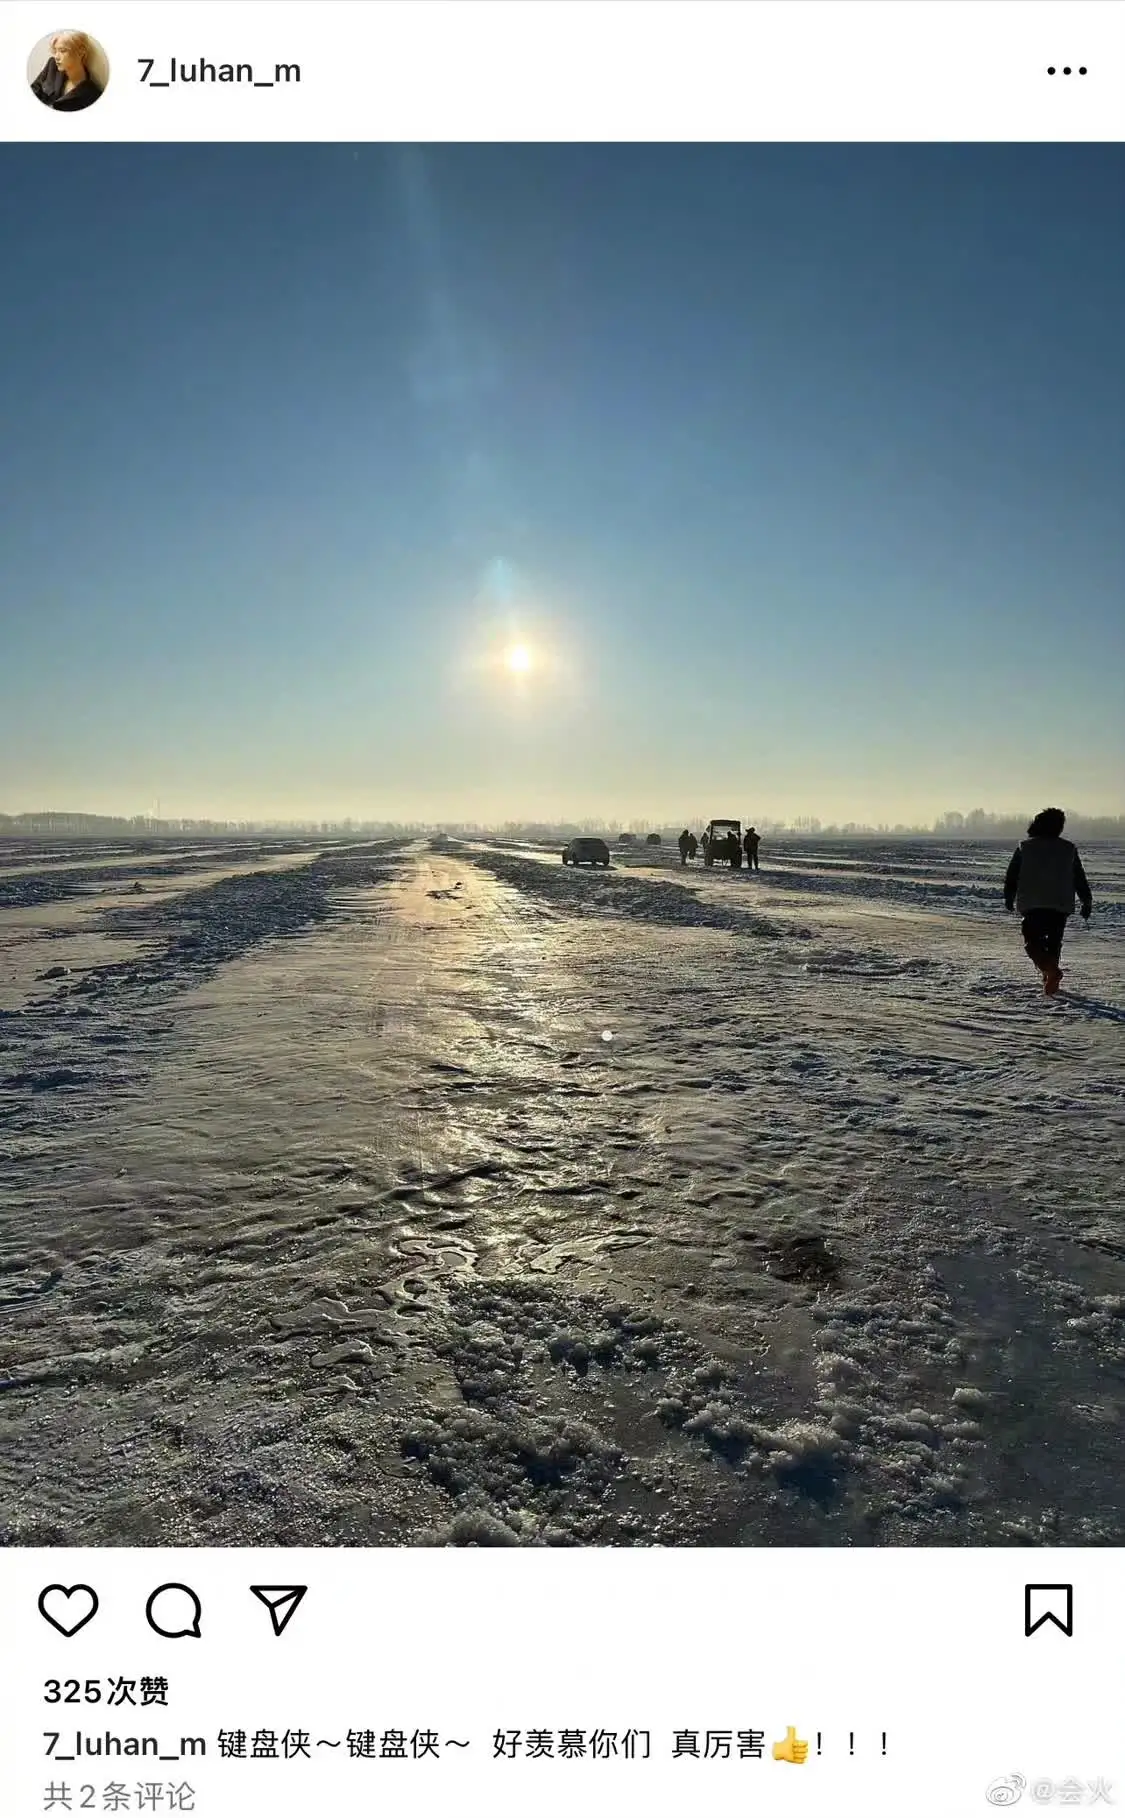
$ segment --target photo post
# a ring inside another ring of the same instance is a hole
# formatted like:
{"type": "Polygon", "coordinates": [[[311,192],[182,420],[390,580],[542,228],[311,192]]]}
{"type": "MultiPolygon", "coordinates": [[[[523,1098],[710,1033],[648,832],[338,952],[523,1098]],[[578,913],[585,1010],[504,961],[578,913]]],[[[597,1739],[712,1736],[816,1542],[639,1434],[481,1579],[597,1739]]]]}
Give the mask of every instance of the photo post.
{"type": "Polygon", "coordinates": [[[76,1813],[327,1818],[966,1818],[991,1811],[1125,1810],[1120,1664],[1125,1546],[1125,12],[1116,4],[1003,0],[95,0],[70,12],[16,0],[0,10],[0,1738],[0,1818],[76,1813]]]}

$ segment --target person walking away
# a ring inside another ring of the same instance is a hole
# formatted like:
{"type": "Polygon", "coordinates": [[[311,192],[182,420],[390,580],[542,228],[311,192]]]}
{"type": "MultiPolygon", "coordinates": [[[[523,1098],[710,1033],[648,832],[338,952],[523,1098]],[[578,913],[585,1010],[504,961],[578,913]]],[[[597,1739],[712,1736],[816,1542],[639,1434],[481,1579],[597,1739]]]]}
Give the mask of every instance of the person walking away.
{"type": "Polygon", "coordinates": [[[740,843],[737,834],[732,830],[728,835],[726,841],[726,855],[732,869],[741,867],[742,855],[740,843]]]}
{"type": "Polygon", "coordinates": [[[709,843],[709,835],[705,829],[701,837],[701,844],[704,860],[706,861],[708,853],[709,843]]]}
{"type": "Polygon", "coordinates": [[[681,866],[686,866],[691,840],[690,832],[686,829],[684,829],[678,839],[678,844],[680,855],[681,866]]]}
{"type": "Polygon", "coordinates": [[[1081,860],[1074,843],[1061,837],[1065,823],[1065,812],[1053,807],[1042,810],[1028,825],[1028,837],[1020,843],[1009,864],[1004,883],[1004,902],[1009,913],[1017,908],[1022,918],[1021,928],[1026,952],[1043,977],[1045,994],[1056,995],[1063,976],[1059,962],[1067,919],[1074,914],[1077,898],[1084,921],[1092,914],[1092,894],[1081,860]]]}
{"type": "Polygon", "coordinates": [[[744,839],[744,846],[746,854],[747,865],[755,871],[759,871],[758,853],[760,842],[760,837],[753,826],[747,829],[744,839]]]}
{"type": "Polygon", "coordinates": [[[689,833],[688,856],[693,863],[697,855],[698,847],[698,842],[694,833],[689,833]]]}

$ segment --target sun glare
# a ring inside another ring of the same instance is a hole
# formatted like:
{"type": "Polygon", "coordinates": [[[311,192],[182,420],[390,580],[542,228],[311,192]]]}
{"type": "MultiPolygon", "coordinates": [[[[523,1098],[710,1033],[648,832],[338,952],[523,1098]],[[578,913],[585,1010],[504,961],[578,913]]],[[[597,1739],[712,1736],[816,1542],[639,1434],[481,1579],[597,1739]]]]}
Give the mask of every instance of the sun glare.
{"type": "Polygon", "coordinates": [[[516,674],[525,674],[530,671],[532,664],[531,651],[524,645],[514,645],[505,652],[505,665],[509,672],[516,674]]]}

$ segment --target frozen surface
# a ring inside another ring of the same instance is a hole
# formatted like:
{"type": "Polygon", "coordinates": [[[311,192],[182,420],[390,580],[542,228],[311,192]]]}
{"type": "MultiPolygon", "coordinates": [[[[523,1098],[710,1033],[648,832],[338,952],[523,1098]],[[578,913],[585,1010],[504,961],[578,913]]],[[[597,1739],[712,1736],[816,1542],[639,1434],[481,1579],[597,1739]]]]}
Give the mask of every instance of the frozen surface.
{"type": "Polygon", "coordinates": [[[7,1544],[1121,1544],[1125,1538],[1125,1058],[1125,851],[1084,849],[1098,907],[1091,931],[1070,924],[1060,997],[1045,1000],[998,896],[1007,847],[812,843],[764,853],[761,874],[680,868],[674,851],[618,854],[609,873],[563,868],[557,851],[441,842],[353,847],[0,852],[0,1540],[7,1544]]]}

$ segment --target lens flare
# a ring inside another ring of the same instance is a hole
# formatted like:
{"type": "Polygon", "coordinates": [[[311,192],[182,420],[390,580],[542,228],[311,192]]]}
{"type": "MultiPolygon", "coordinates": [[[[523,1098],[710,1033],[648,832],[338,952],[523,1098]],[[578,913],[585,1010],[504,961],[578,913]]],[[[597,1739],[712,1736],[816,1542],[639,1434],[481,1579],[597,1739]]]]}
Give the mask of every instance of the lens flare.
{"type": "Polygon", "coordinates": [[[509,648],[505,654],[505,666],[511,674],[525,674],[529,672],[532,666],[532,654],[526,645],[518,644],[509,648]]]}

